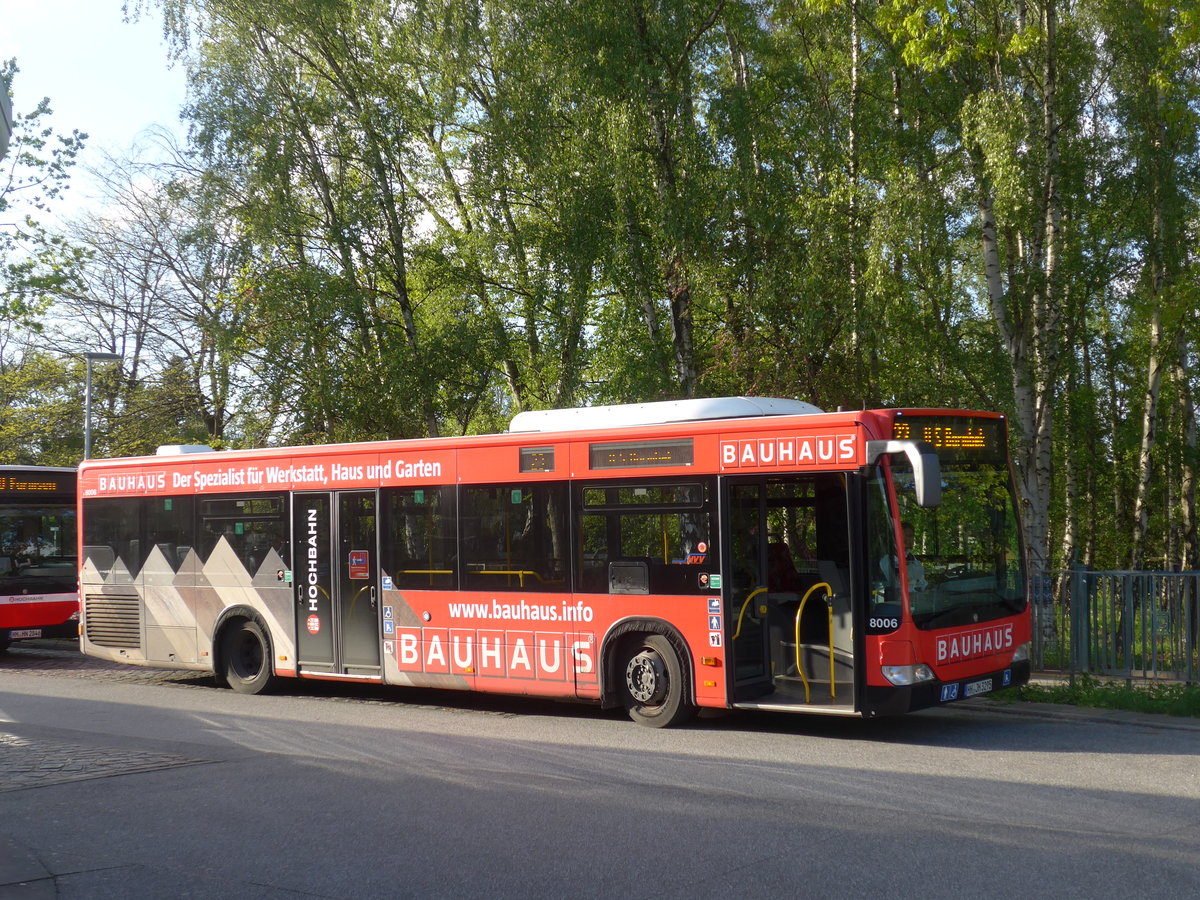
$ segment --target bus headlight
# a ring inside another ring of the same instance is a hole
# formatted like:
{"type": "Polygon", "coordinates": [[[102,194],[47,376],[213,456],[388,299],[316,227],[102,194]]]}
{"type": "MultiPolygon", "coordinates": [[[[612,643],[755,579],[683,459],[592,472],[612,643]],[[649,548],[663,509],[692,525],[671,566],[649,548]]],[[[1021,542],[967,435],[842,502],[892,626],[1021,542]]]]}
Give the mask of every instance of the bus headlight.
{"type": "Polygon", "coordinates": [[[888,665],[882,666],[883,675],[893,686],[908,686],[934,680],[934,673],[928,665],[921,663],[916,664],[894,666],[888,665]]]}
{"type": "Polygon", "coordinates": [[[1012,660],[1013,663],[1028,661],[1031,659],[1031,642],[1024,642],[1016,647],[1012,660]]]}

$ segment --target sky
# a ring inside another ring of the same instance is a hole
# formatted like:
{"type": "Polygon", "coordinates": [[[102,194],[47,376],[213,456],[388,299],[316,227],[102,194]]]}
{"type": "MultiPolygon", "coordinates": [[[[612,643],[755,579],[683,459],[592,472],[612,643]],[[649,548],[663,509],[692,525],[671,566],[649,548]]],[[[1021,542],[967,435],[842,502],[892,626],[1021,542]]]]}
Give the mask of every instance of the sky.
{"type": "MultiPolygon", "coordinates": [[[[12,88],[14,114],[30,111],[43,97],[50,97],[52,113],[50,123],[57,133],[68,134],[75,128],[90,135],[77,168],[101,163],[101,147],[118,157],[126,155],[147,129],[156,124],[184,135],[178,113],[185,99],[185,75],[180,65],[171,66],[161,31],[161,16],[154,8],[144,13],[138,23],[124,22],[121,0],[0,0],[0,59],[16,58],[19,69],[12,88]]],[[[79,172],[72,176],[71,192],[79,203],[89,196],[85,177],[79,172]]]]}

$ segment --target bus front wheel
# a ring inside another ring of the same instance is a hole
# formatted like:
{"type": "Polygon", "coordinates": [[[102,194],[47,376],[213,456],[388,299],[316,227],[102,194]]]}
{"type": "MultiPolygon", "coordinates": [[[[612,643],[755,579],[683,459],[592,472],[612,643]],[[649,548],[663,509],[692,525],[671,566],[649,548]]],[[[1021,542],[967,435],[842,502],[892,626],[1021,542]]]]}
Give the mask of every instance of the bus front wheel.
{"type": "Polygon", "coordinates": [[[254,620],[244,619],[230,624],[223,632],[222,643],[222,672],[224,679],[236,693],[257,694],[268,690],[273,681],[269,640],[263,628],[254,620]]]}
{"type": "Polygon", "coordinates": [[[684,722],[696,713],[696,707],[688,700],[682,665],[675,649],[665,635],[647,634],[627,644],[623,668],[619,673],[621,697],[626,710],[634,722],[652,727],[668,727],[684,722]]]}

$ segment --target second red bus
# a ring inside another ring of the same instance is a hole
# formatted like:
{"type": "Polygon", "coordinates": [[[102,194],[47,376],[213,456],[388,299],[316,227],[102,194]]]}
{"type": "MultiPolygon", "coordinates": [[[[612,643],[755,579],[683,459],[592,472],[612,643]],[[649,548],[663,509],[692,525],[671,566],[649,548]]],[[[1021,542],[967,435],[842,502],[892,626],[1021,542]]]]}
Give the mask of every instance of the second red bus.
{"type": "Polygon", "coordinates": [[[74,468],[6,465],[0,467],[0,651],[7,649],[13,641],[36,638],[76,638],[78,630],[76,503],[76,472],[74,468]]]}

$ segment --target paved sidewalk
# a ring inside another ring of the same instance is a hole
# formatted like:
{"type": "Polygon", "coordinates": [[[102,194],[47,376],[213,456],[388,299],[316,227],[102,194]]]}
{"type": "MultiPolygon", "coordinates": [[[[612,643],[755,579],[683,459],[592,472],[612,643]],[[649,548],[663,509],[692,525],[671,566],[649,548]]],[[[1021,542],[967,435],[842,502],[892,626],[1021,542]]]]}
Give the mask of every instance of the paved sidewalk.
{"type": "MultiPolygon", "coordinates": [[[[0,723],[0,794],[52,785],[195,764],[205,761],[149,751],[126,750],[122,751],[45,738],[32,739],[6,732],[0,723]]],[[[27,898],[57,897],[54,869],[61,875],[61,867],[50,866],[30,850],[0,835],[0,900],[27,898]]]]}
{"type": "Polygon", "coordinates": [[[45,739],[34,740],[5,732],[0,723],[0,759],[4,760],[0,772],[0,792],[148,771],[195,763],[200,761],[177,756],[146,751],[114,751],[110,748],[88,747],[70,742],[45,739]]]}
{"type": "MultiPolygon", "coordinates": [[[[1044,718],[1048,717],[1091,722],[1104,722],[1162,729],[1200,732],[1200,718],[1143,713],[1139,712],[1060,704],[998,700],[991,697],[978,698],[977,704],[992,711],[1044,718]]],[[[1070,682],[1070,674],[1058,671],[1033,672],[1029,684],[1045,687],[1058,687],[1070,682]]],[[[1127,679],[1120,677],[1093,676],[1103,684],[1124,685],[1127,679]]],[[[1135,678],[1135,684],[1143,683],[1135,678]]]]}
{"type": "Polygon", "coordinates": [[[986,698],[964,702],[998,713],[1039,718],[1054,718],[1087,722],[1099,722],[1162,730],[1200,732],[1200,718],[1150,714],[1130,711],[1023,701],[1011,702],[986,698]]]}
{"type": "Polygon", "coordinates": [[[54,877],[49,869],[30,851],[0,836],[0,898],[19,900],[23,898],[54,898],[58,896],[54,877]]]}

